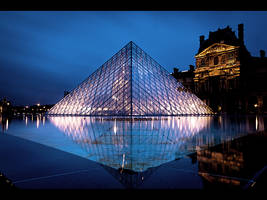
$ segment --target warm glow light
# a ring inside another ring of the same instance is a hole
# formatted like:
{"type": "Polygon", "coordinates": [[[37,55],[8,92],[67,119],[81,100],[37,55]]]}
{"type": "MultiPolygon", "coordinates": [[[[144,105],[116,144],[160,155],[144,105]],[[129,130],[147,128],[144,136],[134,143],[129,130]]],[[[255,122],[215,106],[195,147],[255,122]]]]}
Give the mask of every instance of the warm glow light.
{"type": "Polygon", "coordinates": [[[39,102],[37,105],[38,106],[40,106],[39,102]]]}
{"type": "Polygon", "coordinates": [[[258,130],[258,116],[256,116],[255,127],[256,125],[256,130],[258,130]]]}
{"type": "Polygon", "coordinates": [[[123,154],[122,166],[122,170],[124,168],[125,156],[125,154],[123,154]]]}
{"type": "Polygon", "coordinates": [[[6,130],[8,130],[8,120],[7,118],[6,125],[6,130]]]}
{"type": "Polygon", "coordinates": [[[255,109],[257,107],[259,106],[256,104],[254,104],[255,109]]]}
{"type": "Polygon", "coordinates": [[[115,119],[114,128],[113,129],[116,136],[117,131],[116,122],[116,121],[115,119]]]}
{"type": "Polygon", "coordinates": [[[39,122],[40,124],[39,120],[39,116],[37,114],[36,127],[39,128],[39,122]]]}
{"type": "Polygon", "coordinates": [[[43,126],[45,123],[45,116],[43,116],[43,126]]]}

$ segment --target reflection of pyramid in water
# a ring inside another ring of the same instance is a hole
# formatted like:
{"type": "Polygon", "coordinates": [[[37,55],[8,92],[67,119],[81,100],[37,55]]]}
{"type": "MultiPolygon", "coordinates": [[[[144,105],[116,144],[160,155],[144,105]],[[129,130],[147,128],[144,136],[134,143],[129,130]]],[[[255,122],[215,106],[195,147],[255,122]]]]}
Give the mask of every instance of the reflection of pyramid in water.
{"type": "Polygon", "coordinates": [[[158,168],[158,167],[149,168],[149,169],[143,172],[136,172],[129,170],[121,169],[117,169],[117,170],[106,165],[100,165],[107,171],[116,179],[127,189],[133,189],[137,188],[142,185],[145,181],[147,181],[150,177],[158,168]]]}
{"type": "Polygon", "coordinates": [[[193,114],[212,114],[211,109],[195,95],[189,91],[173,77],[162,67],[140,48],[132,42],[130,42],[111,58],[100,67],[84,81],[53,107],[49,110],[48,114],[86,115],[170,115],[193,114]]]}
{"type": "Polygon", "coordinates": [[[211,118],[203,116],[201,117],[192,116],[182,117],[139,117],[136,119],[131,117],[123,119],[116,117],[94,117],[52,116],[47,119],[73,141],[81,147],[87,153],[82,156],[117,170],[121,168],[131,170],[135,172],[143,172],[151,168],[159,166],[163,164],[174,160],[194,151],[194,145],[200,145],[205,141],[197,139],[198,134],[209,125],[211,118]]]}

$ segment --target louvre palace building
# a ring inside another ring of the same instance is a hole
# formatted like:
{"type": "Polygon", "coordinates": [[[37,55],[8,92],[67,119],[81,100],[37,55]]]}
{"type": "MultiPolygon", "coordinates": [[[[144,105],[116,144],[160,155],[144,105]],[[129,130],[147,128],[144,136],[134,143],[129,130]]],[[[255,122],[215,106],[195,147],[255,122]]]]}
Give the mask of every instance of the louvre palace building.
{"type": "Polygon", "coordinates": [[[259,51],[259,57],[252,56],[246,47],[244,41],[244,24],[238,24],[238,35],[228,26],[223,29],[219,29],[214,32],[210,32],[208,37],[206,40],[204,35],[201,35],[199,39],[200,45],[197,53],[195,56],[195,67],[191,65],[189,70],[179,72],[179,69],[174,68],[173,76],[186,87],[194,93],[210,107],[216,112],[221,113],[267,113],[267,60],[264,49],[259,51]]]}

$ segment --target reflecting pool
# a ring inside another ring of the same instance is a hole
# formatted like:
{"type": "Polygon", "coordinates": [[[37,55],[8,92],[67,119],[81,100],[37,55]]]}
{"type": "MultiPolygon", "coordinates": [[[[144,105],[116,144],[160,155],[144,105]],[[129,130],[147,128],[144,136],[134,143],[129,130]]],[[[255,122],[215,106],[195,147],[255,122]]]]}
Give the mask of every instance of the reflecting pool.
{"type": "Polygon", "coordinates": [[[267,118],[263,116],[194,116],[168,117],[140,117],[136,118],[114,117],[98,117],[48,116],[38,115],[36,116],[23,116],[19,118],[7,119],[0,119],[2,121],[1,128],[2,134],[9,134],[68,152],[91,160],[116,170],[129,170],[140,173],[191,154],[240,137],[262,131],[267,127],[267,118]]]}

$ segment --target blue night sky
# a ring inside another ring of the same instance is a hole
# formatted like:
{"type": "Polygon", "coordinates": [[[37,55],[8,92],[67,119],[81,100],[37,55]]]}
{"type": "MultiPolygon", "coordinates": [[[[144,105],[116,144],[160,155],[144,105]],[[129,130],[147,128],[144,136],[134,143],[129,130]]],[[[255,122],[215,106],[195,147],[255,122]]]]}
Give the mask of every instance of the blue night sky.
{"type": "Polygon", "coordinates": [[[199,36],[204,34],[208,38],[209,31],[215,31],[219,28],[224,28],[228,25],[237,33],[238,24],[244,23],[244,38],[246,47],[253,56],[259,56],[259,49],[267,50],[267,11],[261,11],[135,11],[10,11],[0,11],[0,99],[6,96],[14,105],[54,104],[63,97],[64,90],[72,90],[125,45],[130,41],[134,42],[171,73],[174,66],[182,70],[186,70],[190,64],[195,65],[194,56],[197,52],[199,47],[199,36]]]}

